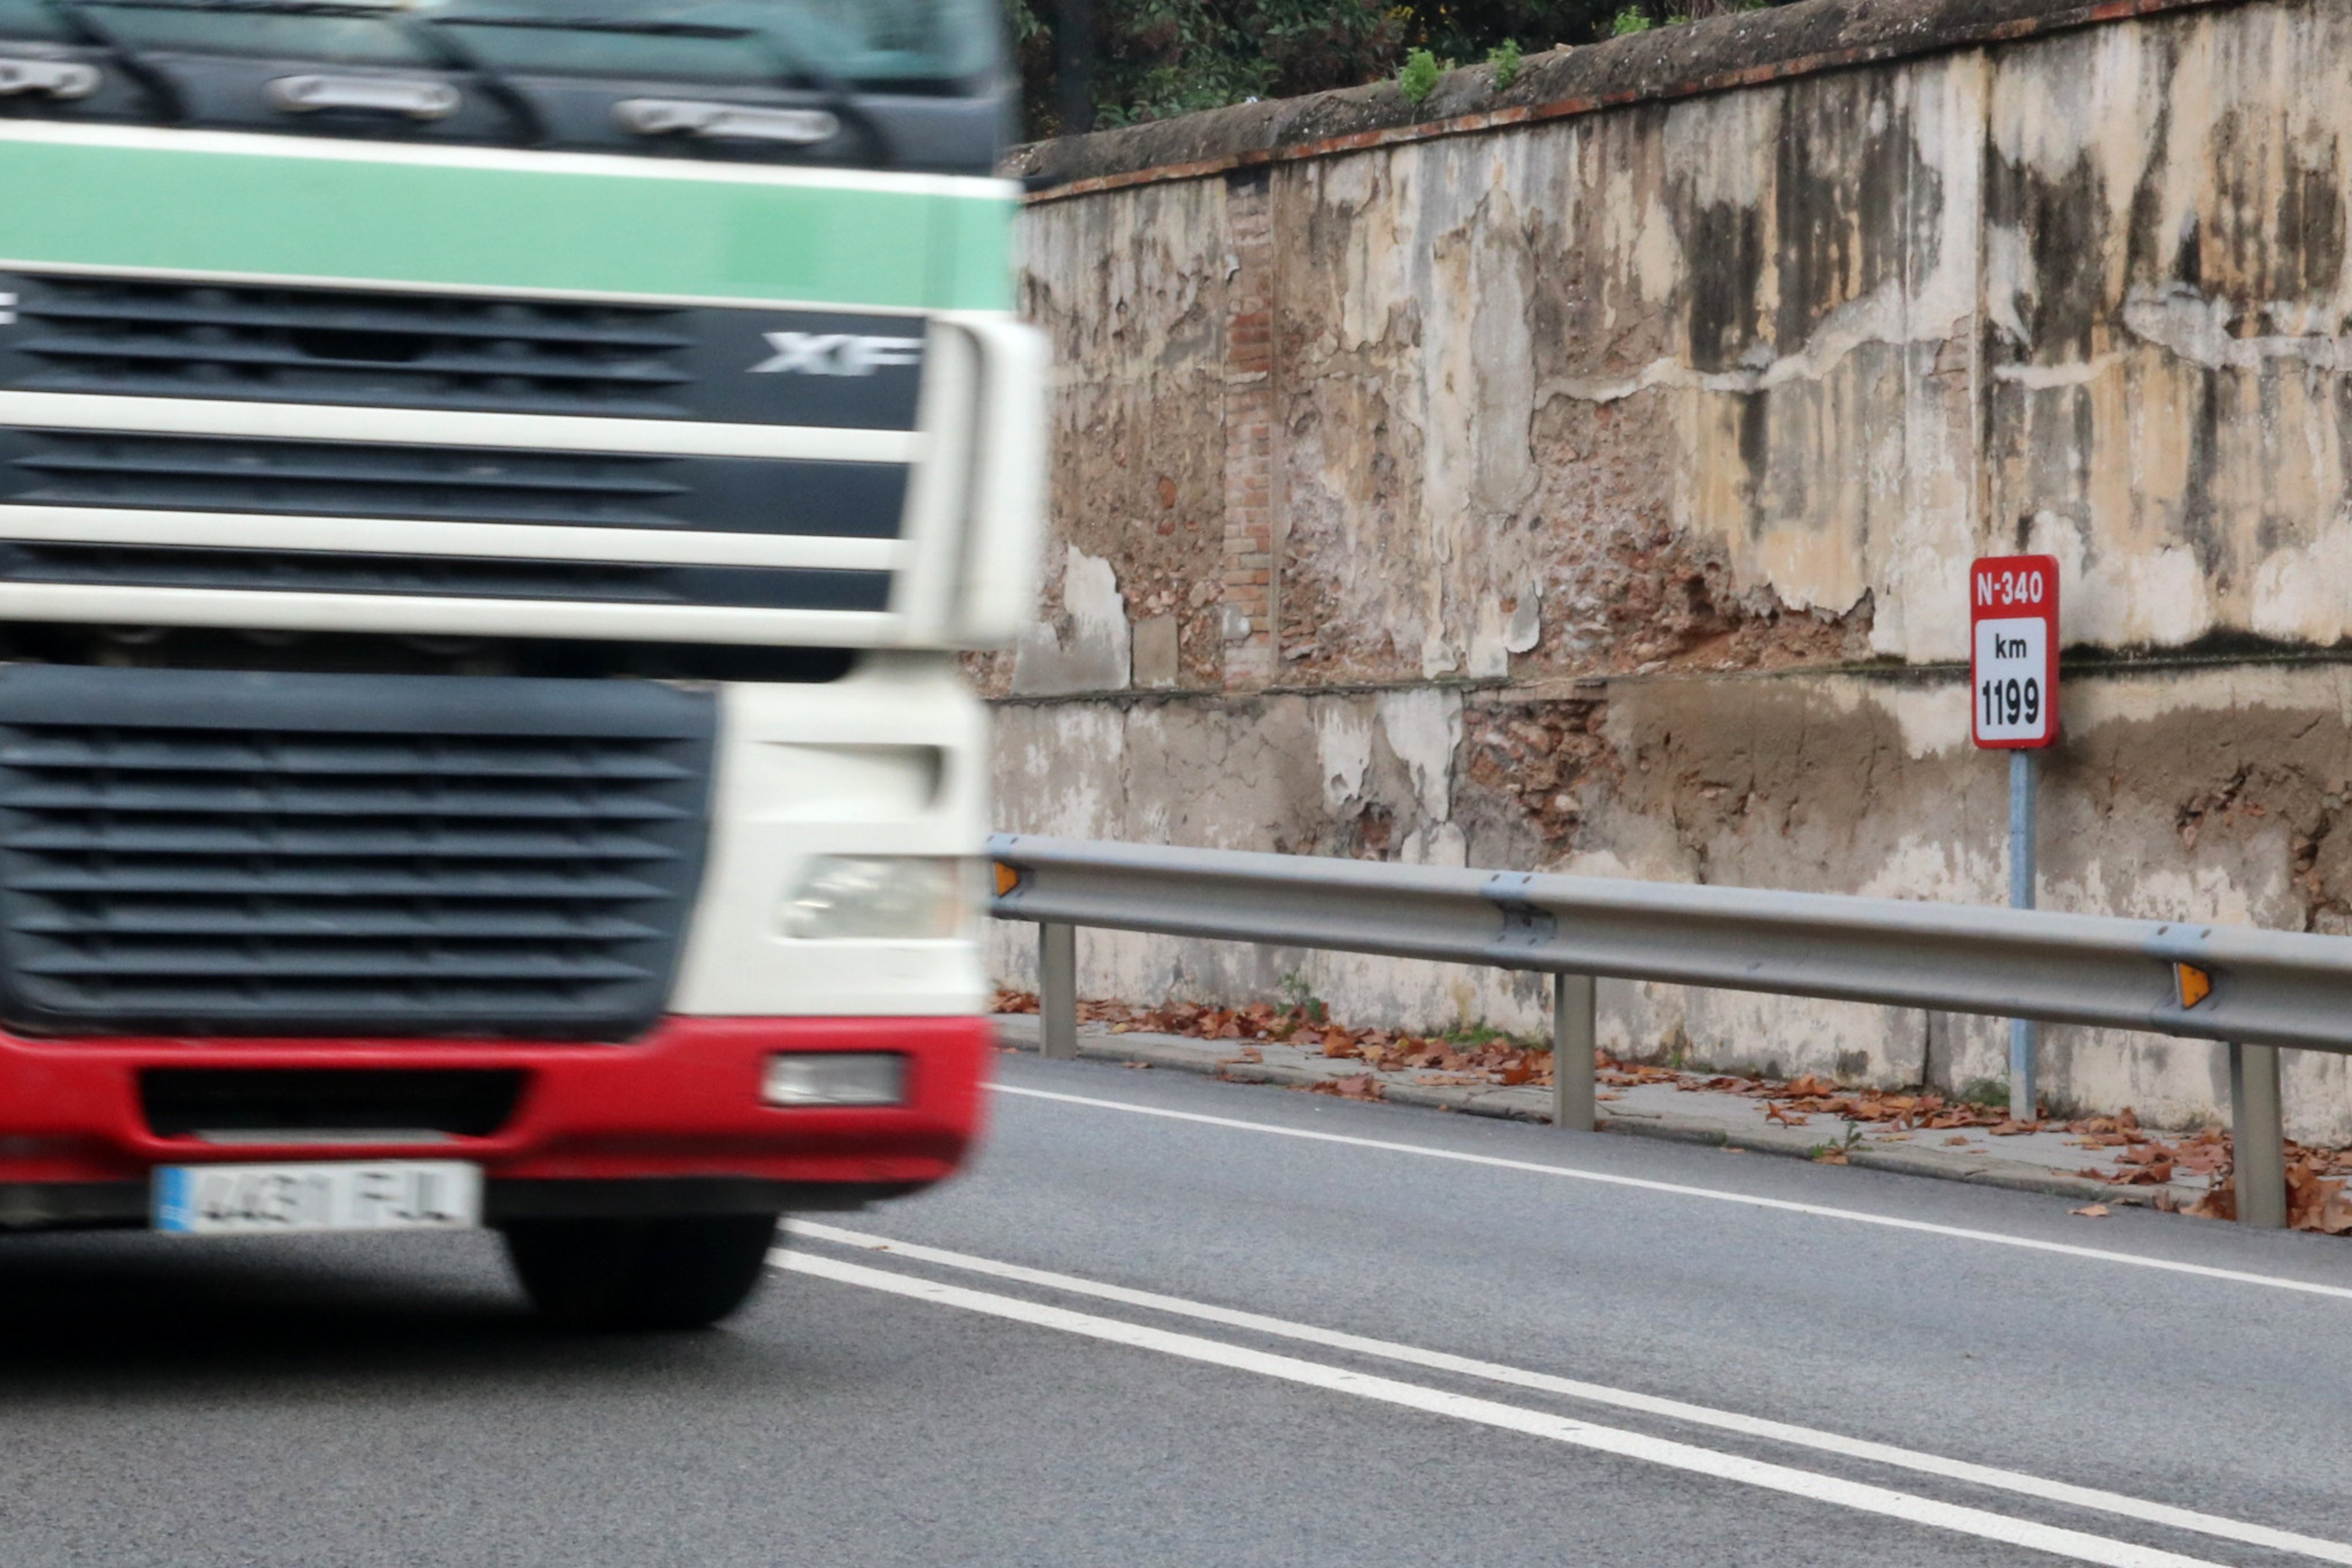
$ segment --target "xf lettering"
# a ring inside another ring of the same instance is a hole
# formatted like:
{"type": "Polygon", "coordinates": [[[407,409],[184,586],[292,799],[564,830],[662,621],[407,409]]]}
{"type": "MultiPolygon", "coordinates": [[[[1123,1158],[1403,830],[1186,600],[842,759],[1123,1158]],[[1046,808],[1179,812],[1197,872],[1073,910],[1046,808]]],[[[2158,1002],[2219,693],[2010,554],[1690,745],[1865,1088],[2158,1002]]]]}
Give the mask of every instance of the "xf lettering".
{"type": "Polygon", "coordinates": [[[842,376],[866,376],[884,367],[918,364],[923,344],[921,338],[792,331],[774,331],[762,334],[773,352],[770,357],[751,367],[751,374],[795,374],[842,376]]]}

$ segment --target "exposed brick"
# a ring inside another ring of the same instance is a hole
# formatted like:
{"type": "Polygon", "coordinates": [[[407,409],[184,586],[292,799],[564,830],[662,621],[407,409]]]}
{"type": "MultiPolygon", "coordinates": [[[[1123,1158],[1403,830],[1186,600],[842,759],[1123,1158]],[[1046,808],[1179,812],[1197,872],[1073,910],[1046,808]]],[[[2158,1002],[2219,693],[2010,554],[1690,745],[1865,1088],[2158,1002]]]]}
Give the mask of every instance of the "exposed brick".
{"type": "Polygon", "coordinates": [[[1277,592],[1272,547],[1275,489],[1276,405],[1273,383],[1276,345],[1270,204],[1265,185],[1243,182],[1226,186],[1226,220],[1231,249],[1223,323],[1223,481],[1225,510],[1221,540],[1223,599],[1228,630],[1240,632],[1224,644],[1223,681],[1229,687],[1250,687],[1270,679],[1276,664],[1272,633],[1277,592]]]}

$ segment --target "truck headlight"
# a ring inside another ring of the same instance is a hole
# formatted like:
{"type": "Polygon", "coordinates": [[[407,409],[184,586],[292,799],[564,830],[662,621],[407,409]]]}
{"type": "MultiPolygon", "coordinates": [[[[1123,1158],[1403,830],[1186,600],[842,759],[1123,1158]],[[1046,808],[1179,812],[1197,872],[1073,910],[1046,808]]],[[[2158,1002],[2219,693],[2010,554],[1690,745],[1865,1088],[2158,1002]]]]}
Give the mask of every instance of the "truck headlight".
{"type": "Polygon", "coordinates": [[[821,856],[812,858],[782,911],[781,925],[785,935],[806,940],[942,940],[956,937],[963,928],[969,906],[963,861],[952,858],[821,856]]]}
{"type": "Polygon", "coordinates": [[[893,1052],[811,1052],[770,1056],[762,1085],[762,1099],[769,1104],[780,1106],[889,1106],[905,1102],[906,1057],[893,1052]]]}

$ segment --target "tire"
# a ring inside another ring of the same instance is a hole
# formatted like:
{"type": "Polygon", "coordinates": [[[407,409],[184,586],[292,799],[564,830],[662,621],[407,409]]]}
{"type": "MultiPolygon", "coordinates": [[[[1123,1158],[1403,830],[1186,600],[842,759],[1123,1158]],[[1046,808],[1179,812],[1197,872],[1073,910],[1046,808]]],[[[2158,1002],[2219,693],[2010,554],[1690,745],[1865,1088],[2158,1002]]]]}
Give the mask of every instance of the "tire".
{"type": "Polygon", "coordinates": [[[558,1326],[579,1331],[676,1331],[707,1327],[727,1317],[744,1303],[761,1281],[779,1218],[773,1214],[654,1217],[613,1217],[519,1220],[508,1224],[504,1236],[509,1259],[540,1316],[558,1326]]]}

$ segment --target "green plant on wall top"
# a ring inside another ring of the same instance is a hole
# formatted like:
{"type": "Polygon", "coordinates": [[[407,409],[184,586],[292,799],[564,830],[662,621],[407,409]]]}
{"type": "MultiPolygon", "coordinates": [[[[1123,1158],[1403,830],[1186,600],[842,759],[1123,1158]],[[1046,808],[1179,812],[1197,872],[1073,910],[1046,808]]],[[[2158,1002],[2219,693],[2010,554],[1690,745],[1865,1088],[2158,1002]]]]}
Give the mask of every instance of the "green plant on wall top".
{"type": "Polygon", "coordinates": [[[1655,20],[1639,5],[1628,5],[1618,11],[1612,21],[1610,31],[1612,37],[1623,37],[1648,31],[1656,25],[1655,20]]]}
{"type": "Polygon", "coordinates": [[[1443,68],[1430,50],[1415,49],[1409,54],[1397,77],[1399,88],[1408,101],[1417,105],[1426,100],[1434,89],[1443,73],[1443,68]]]}
{"type": "Polygon", "coordinates": [[[1497,90],[1508,89],[1518,77],[1523,56],[1520,46],[1515,38],[1507,38],[1488,52],[1487,63],[1491,68],[1494,88],[1497,90]]]}

